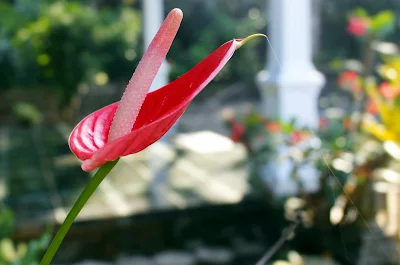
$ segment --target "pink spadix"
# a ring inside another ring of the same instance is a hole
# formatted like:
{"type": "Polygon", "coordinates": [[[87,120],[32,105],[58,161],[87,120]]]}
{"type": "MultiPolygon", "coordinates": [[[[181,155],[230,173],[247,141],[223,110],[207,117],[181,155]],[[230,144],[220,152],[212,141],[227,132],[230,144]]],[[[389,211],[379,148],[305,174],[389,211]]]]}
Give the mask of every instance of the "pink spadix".
{"type": "Polygon", "coordinates": [[[137,67],[122,97],[111,126],[108,139],[109,142],[114,140],[131,132],[132,129],[144,100],[158,71],[170,48],[180,26],[183,16],[181,9],[175,8],[168,15],[157,33],[153,39],[137,67]]]}

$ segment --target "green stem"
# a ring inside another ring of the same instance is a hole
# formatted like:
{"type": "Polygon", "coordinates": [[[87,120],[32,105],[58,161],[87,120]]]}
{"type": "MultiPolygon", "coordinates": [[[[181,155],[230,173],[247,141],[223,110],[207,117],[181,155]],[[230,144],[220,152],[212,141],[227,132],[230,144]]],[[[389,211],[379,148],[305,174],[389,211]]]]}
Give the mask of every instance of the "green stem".
{"type": "MultiPolygon", "coordinates": [[[[374,36],[370,36],[367,40],[364,47],[364,57],[362,61],[363,63],[364,68],[363,69],[362,76],[364,80],[370,76],[373,71],[374,67],[375,56],[376,54],[372,46],[374,41],[377,38],[374,36]]],[[[357,112],[361,115],[364,113],[367,105],[367,96],[365,92],[366,91],[363,91],[359,98],[356,99],[354,103],[353,110],[353,111],[357,112]]],[[[356,118],[354,123],[355,125],[355,130],[360,133],[361,127],[361,122],[362,116],[356,118]]]]}
{"type": "Polygon", "coordinates": [[[102,166],[91,179],[84,189],[67,216],[54,238],[39,265],[49,265],[68,231],[76,218],[88,200],[103,180],[109,173],[117,163],[119,159],[107,163],[102,166]]]}

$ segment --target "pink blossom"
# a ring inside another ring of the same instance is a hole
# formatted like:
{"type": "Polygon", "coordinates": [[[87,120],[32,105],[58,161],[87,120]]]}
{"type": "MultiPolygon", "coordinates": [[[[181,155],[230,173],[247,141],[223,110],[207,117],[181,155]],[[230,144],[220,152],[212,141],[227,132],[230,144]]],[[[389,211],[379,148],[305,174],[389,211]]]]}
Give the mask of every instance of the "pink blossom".
{"type": "Polygon", "coordinates": [[[369,24],[367,19],[365,19],[357,17],[351,17],[348,24],[347,28],[347,32],[355,36],[364,36],[368,31],[369,24]]]}

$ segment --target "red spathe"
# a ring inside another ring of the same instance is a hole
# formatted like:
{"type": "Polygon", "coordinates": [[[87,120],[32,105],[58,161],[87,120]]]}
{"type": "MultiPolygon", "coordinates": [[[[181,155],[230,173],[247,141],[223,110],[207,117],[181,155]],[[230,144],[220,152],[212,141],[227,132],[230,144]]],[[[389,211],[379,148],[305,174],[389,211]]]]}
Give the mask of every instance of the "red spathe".
{"type": "Polygon", "coordinates": [[[163,87],[153,92],[147,94],[131,132],[108,143],[108,136],[113,119],[118,106],[119,102],[107,106],[91,114],[85,118],[75,127],[70,136],[69,141],[69,145],[71,150],[79,159],[83,160],[82,169],[86,171],[90,171],[102,165],[107,162],[113,161],[122,156],[136,153],[141,151],[161,138],[173,125],[184,112],[193,99],[219,72],[232,56],[237,48],[240,47],[242,40],[236,40],[234,39],[224,44],[189,71],[174,81],[163,87]]]}

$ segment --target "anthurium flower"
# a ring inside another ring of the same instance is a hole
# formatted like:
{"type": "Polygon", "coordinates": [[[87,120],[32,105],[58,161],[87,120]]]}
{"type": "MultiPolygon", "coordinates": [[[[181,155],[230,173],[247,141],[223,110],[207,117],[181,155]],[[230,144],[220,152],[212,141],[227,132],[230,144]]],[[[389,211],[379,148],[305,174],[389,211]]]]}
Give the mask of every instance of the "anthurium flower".
{"type": "Polygon", "coordinates": [[[240,48],[245,42],[254,37],[263,34],[255,34],[243,39],[234,39],[225,43],[212,53],[196,66],[176,80],[155,91],[148,93],[148,90],[168,51],[178,30],[183,16],[181,9],[173,9],[167,17],[145,53],[133,75],[120,102],[113,103],[87,116],[75,127],[70,136],[69,141],[70,149],[79,159],[83,160],[82,169],[86,171],[90,171],[108,162],[113,161],[121,157],[136,153],[141,151],[161,138],[172,126],[184,112],[194,98],[218,73],[233,55],[236,49],[240,48]]]}

